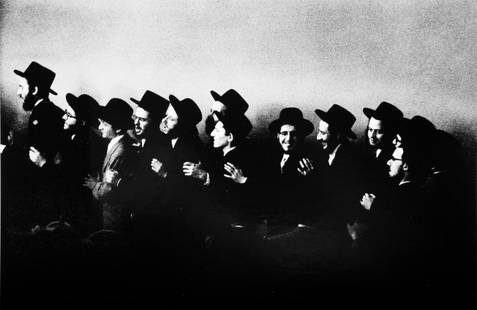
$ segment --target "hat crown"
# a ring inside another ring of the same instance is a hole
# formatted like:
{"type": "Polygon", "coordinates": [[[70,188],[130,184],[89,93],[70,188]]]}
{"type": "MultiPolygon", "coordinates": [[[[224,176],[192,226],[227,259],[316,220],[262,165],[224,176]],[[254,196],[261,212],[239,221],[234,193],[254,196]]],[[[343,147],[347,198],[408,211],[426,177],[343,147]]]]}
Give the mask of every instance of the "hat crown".
{"type": "Polygon", "coordinates": [[[353,125],[356,119],[353,114],[346,109],[340,106],[341,105],[334,104],[328,111],[327,113],[333,125],[337,125],[340,127],[342,126],[347,129],[350,129],[353,125]]]}
{"type": "MultiPolygon", "coordinates": [[[[18,70],[14,70],[14,73],[21,76],[34,83],[41,87],[50,88],[55,78],[56,73],[50,69],[43,66],[33,60],[24,72],[18,70]]],[[[51,93],[56,94],[56,92],[50,90],[51,93]]]]}
{"type": "Polygon", "coordinates": [[[365,115],[369,118],[373,117],[380,120],[384,120],[397,121],[403,118],[403,114],[402,111],[395,106],[385,101],[384,101],[379,104],[375,111],[369,108],[364,108],[363,111],[365,115]]]}
{"type": "Polygon", "coordinates": [[[103,117],[105,121],[109,122],[112,125],[119,128],[127,129],[132,128],[132,121],[131,116],[133,111],[131,107],[124,100],[117,98],[112,98],[102,110],[100,118],[103,117]]]}
{"type": "Polygon", "coordinates": [[[214,99],[214,100],[218,101],[222,103],[232,112],[236,112],[240,114],[244,114],[247,110],[249,106],[248,104],[242,96],[234,89],[228,89],[224,94],[220,96],[215,91],[211,91],[211,94],[214,99]]]}
{"type": "Polygon", "coordinates": [[[142,97],[139,101],[133,98],[130,99],[138,105],[138,106],[151,113],[158,115],[164,115],[166,111],[169,104],[169,101],[161,96],[149,90],[146,90],[142,97]]]}
{"type": "Polygon", "coordinates": [[[198,106],[191,98],[187,98],[180,100],[176,97],[171,94],[169,98],[171,103],[179,118],[187,124],[185,125],[190,125],[194,126],[198,124],[202,119],[202,114],[198,106]]]}
{"type": "Polygon", "coordinates": [[[280,120],[289,121],[299,121],[303,119],[303,114],[301,110],[297,108],[293,107],[289,107],[281,110],[279,117],[280,120]]]}
{"type": "Polygon", "coordinates": [[[75,112],[77,117],[81,120],[88,121],[94,120],[96,117],[96,111],[99,105],[97,101],[88,94],[83,94],[77,97],[70,93],[66,94],[66,99],[68,103],[75,112]]]}

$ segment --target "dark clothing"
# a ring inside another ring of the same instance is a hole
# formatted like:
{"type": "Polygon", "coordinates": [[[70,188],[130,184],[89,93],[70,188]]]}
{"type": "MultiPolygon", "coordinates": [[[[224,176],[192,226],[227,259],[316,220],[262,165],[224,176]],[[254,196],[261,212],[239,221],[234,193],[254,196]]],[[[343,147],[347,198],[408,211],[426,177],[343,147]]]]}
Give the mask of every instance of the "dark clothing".
{"type": "Polygon", "coordinates": [[[383,148],[376,158],[376,148],[371,147],[367,144],[361,145],[360,150],[360,155],[362,158],[362,171],[364,172],[360,177],[363,183],[365,188],[365,192],[369,193],[373,193],[377,195],[383,190],[385,190],[385,186],[383,189],[383,184],[386,184],[389,178],[388,174],[389,168],[387,164],[388,160],[392,157],[392,154],[394,150],[394,146],[391,145],[383,148]]]}
{"type": "Polygon", "coordinates": [[[47,99],[44,99],[34,107],[30,116],[28,124],[28,144],[38,149],[46,158],[49,162],[61,150],[65,137],[63,127],[64,122],[62,118],[64,114],[62,110],[47,99]]]}
{"type": "Polygon", "coordinates": [[[73,137],[66,140],[62,152],[62,173],[66,188],[68,200],[65,212],[66,220],[79,227],[80,231],[91,232],[97,230],[100,226],[99,216],[91,191],[83,186],[84,180],[88,175],[95,176],[101,168],[102,162],[106,152],[106,143],[93,131],[88,128],[82,128],[82,130],[76,133],[73,137]]]}
{"type": "Polygon", "coordinates": [[[315,179],[310,190],[313,192],[315,197],[312,205],[313,209],[313,220],[325,225],[330,225],[344,231],[346,230],[346,223],[352,222],[356,216],[359,210],[358,205],[363,193],[362,183],[360,180],[362,165],[358,154],[354,146],[349,143],[342,143],[337,150],[331,166],[328,161],[329,157],[329,152],[323,152],[319,154],[315,165],[316,173],[315,179]]]}
{"type": "Polygon", "coordinates": [[[313,179],[310,175],[304,176],[297,170],[300,166],[299,161],[305,158],[313,160],[312,153],[306,146],[302,145],[297,146],[289,155],[282,168],[281,164],[284,154],[281,146],[276,143],[269,149],[261,177],[263,186],[262,188],[266,190],[262,196],[264,196],[263,203],[267,208],[267,213],[273,217],[298,224],[303,217],[307,217],[305,210],[311,196],[308,183],[313,179]]]}

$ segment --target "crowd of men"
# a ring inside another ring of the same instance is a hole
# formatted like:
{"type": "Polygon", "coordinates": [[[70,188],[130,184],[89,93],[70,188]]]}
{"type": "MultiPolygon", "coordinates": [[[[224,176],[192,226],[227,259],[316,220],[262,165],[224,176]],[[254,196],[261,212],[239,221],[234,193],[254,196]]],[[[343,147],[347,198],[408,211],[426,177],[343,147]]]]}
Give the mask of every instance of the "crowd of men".
{"type": "MultiPolygon", "coordinates": [[[[3,140],[2,162],[3,206],[9,216],[6,226],[27,231],[38,231],[55,227],[69,227],[84,237],[134,240],[142,244],[162,243],[169,253],[216,246],[240,256],[228,239],[234,232],[266,226],[270,229],[286,226],[290,231],[317,230],[331,232],[332,240],[369,258],[376,265],[385,264],[396,276],[423,271],[438,272],[458,254],[461,238],[459,210],[460,204],[455,176],[458,162],[458,142],[448,133],[438,129],[422,115],[406,118],[400,109],[388,102],[382,102],[375,108],[363,108],[363,115],[368,121],[363,143],[355,143],[356,135],[352,129],[357,117],[340,105],[334,104],[326,110],[316,108],[314,116],[307,119],[298,107],[285,107],[269,125],[271,142],[258,144],[247,137],[254,127],[246,115],[249,104],[236,90],[231,89],[222,94],[211,91],[210,113],[205,117],[205,130],[210,139],[204,145],[196,128],[204,118],[197,104],[190,98],[163,97],[147,89],[140,98],[135,93],[129,102],[114,97],[102,106],[88,94],[66,94],[68,106],[64,112],[49,100],[55,72],[33,61],[24,71],[14,70],[19,79],[18,95],[23,102],[23,109],[31,112],[28,124],[28,146],[21,148],[3,140]],[[317,128],[316,144],[304,140],[317,128]]],[[[266,239],[269,235],[265,232],[256,238],[266,239]]]]}

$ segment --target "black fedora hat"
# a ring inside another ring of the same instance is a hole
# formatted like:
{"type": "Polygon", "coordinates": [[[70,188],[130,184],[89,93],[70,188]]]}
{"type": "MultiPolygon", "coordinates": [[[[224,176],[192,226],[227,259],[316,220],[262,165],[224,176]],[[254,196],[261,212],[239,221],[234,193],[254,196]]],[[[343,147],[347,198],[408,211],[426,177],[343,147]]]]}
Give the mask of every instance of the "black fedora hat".
{"type": "Polygon", "coordinates": [[[79,96],[76,96],[71,93],[66,93],[66,99],[68,103],[75,112],[76,114],[76,118],[86,122],[86,124],[91,125],[97,123],[97,112],[99,105],[97,101],[88,94],[83,94],[79,96]]]}
{"type": "Polygon", "coordinates": [[[30,64],[24,72],[15,69],[14,72],[16,74],[27,79],[27,80],[32,82],[36,84],[40,87],[48,88],[50,93],[57,96],[57,93],[50,88],[56,75],[56,73],[34,61],[30,63],[30,64]]]}
{"type": "Polygon", "coordinates": [[[224,128],[228,131],[235,135],[237,138],[242,139],[246,137],[249,134],[253,127],[249,119],[243,114],[229,114],[223,115],[219,113],[215,112],[214,114],[216,115],[218,120],[224,124],[224,128]]]}
{"type": "Polygon", "coordinates": [[[326,112],[316,108],[315,112],[320,119],[324,121],[351,138],[356,138],[356,136],[351,129],[356,119],[353,114],[344,108],[337,104],[333,104],[331,108],[326,112]]]}
{"type": "Polygon", "coordinates": [[[222,95],[220,95],[216,92],[212,90],[210,92],[215,101],[218,101],[225,105],[231,113],[235,113],[244,114],[247,110],[249,106],[245,100],[235,89],[230,89],[222,95]]]}
{"type": "Polygon", "coordinates": [[[301,110],[295,107],[288,107],[280,110],[279,118],[271,122],[269,126],[269,130],[274,133],[277,133],[280,129],[281,126],[285,124],[294,125],[299,133],[303,136],[307,136],[313,131],[314,127],[310,121],[303,118],[303,115],[301,110]]]}
{"type": "Polygon", "coordinates": [[[131,118],[133,110],[124,100],[117,98],[111,98],[105,107],[99,105],[98,110],[98,118],[99,118],[107,122],[117,129],[129,129],[133,128],[133,123],[131,118]]]}
{"type": "Polygon", "coordinates": [[[368,108],[363,108],[363,113],[369,118],[373,117],[374,118],[378,120],[383,120],[388,121],[397,122],[403,118],[403,114],[402,111],[393,105],[387,102],[383,101],[379,105],[375,110],[368,108]]]}
{"type": "Polygon", "coordinates": [[[181,122],[185,127],[196,126],[202,119],[202,114],[199,107],[197,105],[191,98],[187,98],[180,100],[173,95],[169,95],[169,101],[172,106],[176,112],[179,118],[179,122],[181,122]]]}
{"type": "Polygon", "coordinates": [[[129,99],[138,105],[138,106],[147,111],[156,117],[161,118],[163,117],[166,111],[169,104],[169,101],[161,96],[147,89],[140,100],[132,98],[129,99]]]}

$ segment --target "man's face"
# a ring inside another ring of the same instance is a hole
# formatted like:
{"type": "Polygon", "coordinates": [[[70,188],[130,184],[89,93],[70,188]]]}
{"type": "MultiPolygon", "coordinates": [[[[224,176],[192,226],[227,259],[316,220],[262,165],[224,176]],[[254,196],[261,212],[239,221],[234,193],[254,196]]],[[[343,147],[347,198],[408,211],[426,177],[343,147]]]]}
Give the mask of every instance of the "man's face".
{"type": "Polygon", "coordinates": [[[33,90],[26,79],[22,77],[19,77],[19,83],[17,93],[18,97],[22,99],[23,101],[23,109],[26,111],[30,111],[33,109],[35,102],[36,104],[36,99],[34,95],[33,94],[33,90]]]}
{"type": "Polygon", "coordinates": [[[171,104],[169,104],[168,108],[167,108],[165,117],[163,118],[161,122],[160,129],[164,134],[173,134],[179,123],[179,119],[177,114],[171,104]]]}
{"type": "Polygon", "coordinates": [[[151,131],[152,124],[152,120],[149,112],[140,107],[136,107],[136,108],[132,116],[132,117],[134,124],[134,132],[136,136],[136,137],[141,138],[148,134],[149,131],[151,131]]]}
{"type": "Polygon", "coordinates": [[[378,148],[382,145],[383,141],[384,133],[383,126],[383,122],[382,120],[378,120],[372,117],[369,120],[368,124],[367,131],[368,142],[370,146],[378,148]]]}
{"type": "Polygon", "coordinates": [[[291,152],[296,146],[298,142],[298,138],[297,131],[294,125],[285,124],[280,127],[279,133],[278,131],[277,136],[277,137],[280,144],[284,152],[287,153],[291,152]]]}
{"type": "Polygon", "coordinates": [[[330,131],[329,128],[329,124],[325,122],[322,120],[320,120],[319,127],[318,126],[317,140],[321,142],[323,149],[327,149],[329,146],[335,142],[336,138],[330,131]]]}
{"type": "Polygon", "coordinates": [[[109,139],[113,139],[116,135],[116,134],[112,126],[112,125],[101,119],[99,119],[99,123],[100,121],[98,128],[101,133],[102,138],[109,139]]]}
{"type": "Polygon", "coordinates": [[[211,133],[211,137],[213,138],[213,147],[216,148],[223,148],[229,144],[230,133],[228,136],[226,133],[226,131],[222,122],[218,121],[215,125],[215,126],[211,133]]]}
{"type": "Polygon", "coordinates": [[[390,178],[394,178],[401,177],[403,173],[403,162],[402,158],[403,154],[403,148],[398,147],[400,148],[395,148],[395,149],[392,155],[391,159],[388,160],[387,164],[389,167],[389,171],[388,173],[390,178]]]}
{"type": "Polygon", "coordinates": [[[64,125],[64,130],[71,131],[69,130],[74,130],[78,122],[76,118],[76,115],[74,111],[69,105],[65,111],[65,114],[63,115],[64,125]]]}

